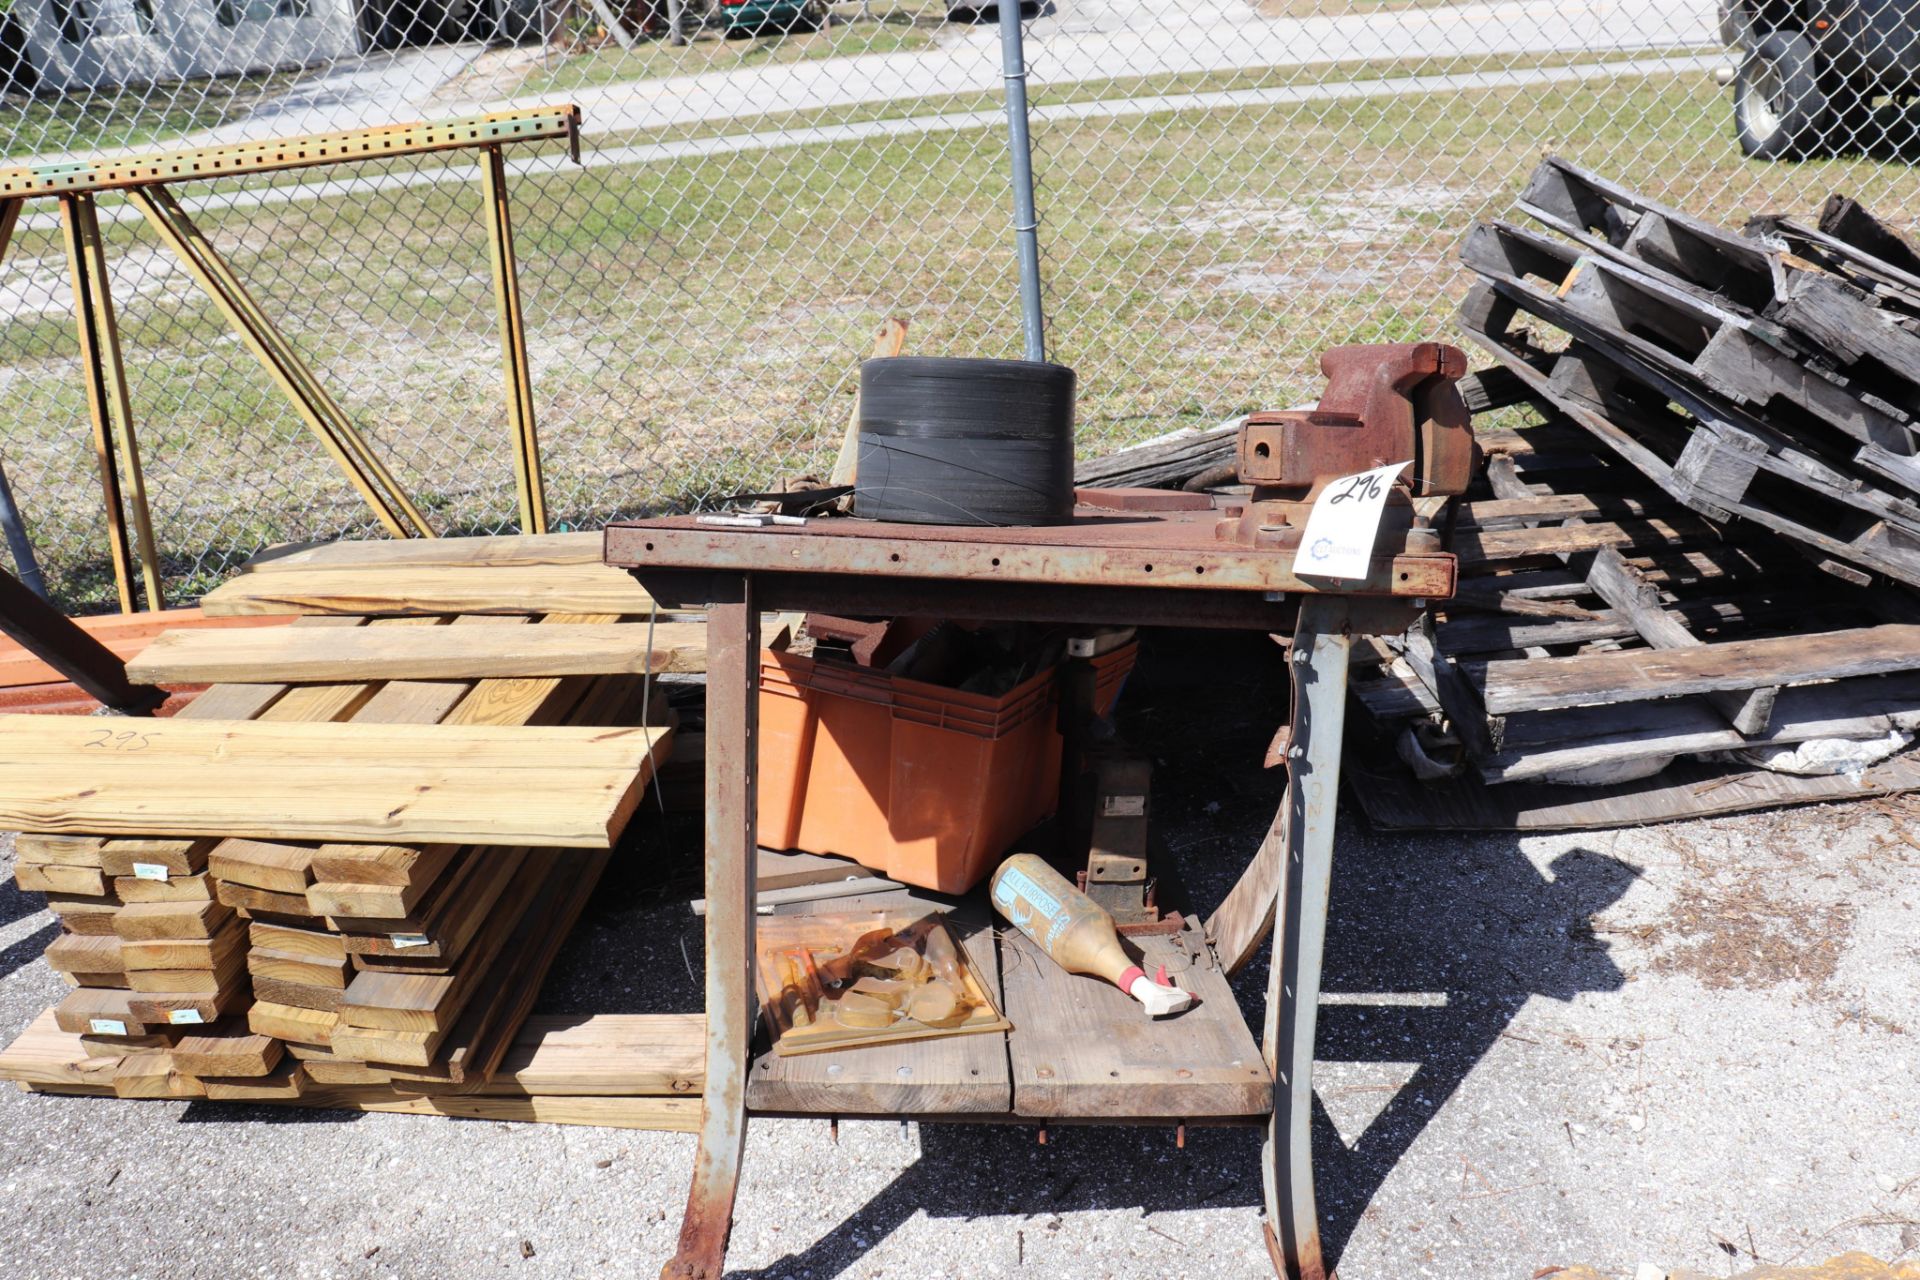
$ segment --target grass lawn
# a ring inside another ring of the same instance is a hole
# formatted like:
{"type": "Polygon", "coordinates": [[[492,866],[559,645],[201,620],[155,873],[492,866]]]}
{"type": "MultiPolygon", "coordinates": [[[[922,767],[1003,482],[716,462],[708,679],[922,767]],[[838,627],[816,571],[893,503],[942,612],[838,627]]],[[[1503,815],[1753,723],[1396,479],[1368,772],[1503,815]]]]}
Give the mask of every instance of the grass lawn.
{"type": "Polygon", "coordinates": [[[159,143],[242,116],[254,101],[280,94],[307,74],[288,72],[238,77],[210,78],[46,98],[10,94],[0,98],[0,121],[5,125],[0,157],[18,164],[45,155],[159,143]]]}
{"type": "MultiPolygon", "coordinates": [[[[1773,166],[1743,161],[1733,143],[1724,90],[1689,75],[1044,124],[1034,133],[1052,354],[1080,370],[1079,445],[1085,455],[1174,428],[1313,398],[1320,351],[1345,342],[1452,337],[1451,311],[1467,285],[1453,253],[1473,219],[1505,212],[1541,152],[1551,149],[1703,215],[1731,223],[1766,208],[1812,211],[1830,190],[1845,190],[1896,217],[1914,202],[1911,169],[1862,159],[1773,166]]],[[[856,364],[886,314],[910,317],[909,351],[1015,355],[1019,342],[1000,134],[979,130],[558,172],[516,182],[515,217],[552,511],[574,524],[721,497],[828,461],[847,416],[856,364]]],[[[464,181],[337,202],[305,202],[206,216],[204,224],[434,520],[448,530],[505,528],[514,519],[498,355],[476,192],[464,181]]],[[[108,252],[131,266],[116,286],[158,528],[174,590],[189,596],[264,541],[370,531],[365,512],[235,340],[136,227],[111,228],[108,252]]],[[[59,303],[0,327],[0,374],[11,400],[0,451],[42,552],[71,604],[106,604],[98,501],[54,235],[30,229],[14,245],[59,303]]]]}

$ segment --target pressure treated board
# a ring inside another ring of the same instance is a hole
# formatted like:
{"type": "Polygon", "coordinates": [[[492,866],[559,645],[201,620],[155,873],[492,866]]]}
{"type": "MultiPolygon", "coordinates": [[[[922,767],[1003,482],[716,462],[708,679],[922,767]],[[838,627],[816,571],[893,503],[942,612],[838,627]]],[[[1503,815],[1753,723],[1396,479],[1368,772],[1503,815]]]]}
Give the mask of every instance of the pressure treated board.
{"type": "Polygon", "coordinates": [[[489,1081],[459,1087],[454,1091],[499,1094],[617,1096],[650,1094],[699,1097],[705,1084],[705,1016],[694,1014],[652,1014],[536,1015],[525,1020],[504,1060],[489,1081]]]}
{"type": "Polygon", "coordinates": [[[360,971],[352,978],[339,1009],[343,1026],[401,1031],[446,1032],[484,976],[525,912],[552,874],[546,858],[526,857],[484,918],[481,928],[452,973],[439,975],[360,971]]]}
{"type": "Polygon", "coordinates": [[[63,973],[100,975],[118,973],[124,977],[125,968],[121,952],[122,943],[118,935],[94,935],[64,934],[48,945],[44,956],[50,968],[63,973]]]}
{"type": "Polygon", "coordinates": [[[1008,1033],[1016,1114],[1034,1117],[1146,1117],[1255,1116],[1271,1112],[1273,1086],[1258,1045],[1241,1016],[1226,979],[1217,965],[1190,965],[1186,953],[1169,938],[1149,936],[1133,939],[1143,954],[1139,964],[1151,974],[1163,963],[1176,984],[1198,992],[1201,1001],[1179,1016],[1151,1020],[1138,1003],[1105,980],[1066,972],[1023,936],[1007,929],[1001,933],[1002,981],[1014,1030],[1008,1033]]]}
{"type": "Polygon", "coordinates": [[[361,1088],[332,1088],[312,1086],[292,1105],[499,1121],[574,1124],[594,1127],[688,1133],[700,1131],[701,1100],[669,1097],[529,1097],[465,1095],[408,1096],[389,1087],[361,1088]]]}
{"type": "Polygon", "coordinates": [[[14,882],[21,891],[41,893],[67,893],[102,897],[107,891],[107,879],[98,868],[17,862],[15,868],[14,882]]]}
{"type": "MultiPolygon", "coordinates": [[[[74,618],[74,622],[123,661],[134,657],[159,634],[166,631],[203,626],[241,627],[276,626],[292,620],[287,617],[263,617],[214,621],[205,618],[197,607],[130,614],[113,614],[74,618]]],[[[65,683],[65,677],[14,640],[0,636],[0,689],[65,683]]]]}
{"type": "MultiPolygon", "coordinates": [[[[416,1108],[423,1113],[505,1118],[525,1114],[528,1104],[545,1116],[621,1118],[698,1115],[704,1064],[704,1018],[693,1015],[551,1015],[528,1019],[499,1073],[485,1085],[436,1093],[438,1106],[416,1108]],[[655,1107],[617,1108],[610,1104],[621,1099],[675,1105],[664,1112],[655,1107]],[[561,1099],[577,1100],[577,1110],[559,1105],[561,1099]]],[[[101,1088],[109,1088],[118,1057],[96,1057],[78,1034],[60,1030],[50,1009],[0,1054],[0,1078],[66,1089],[101,1088]]],[[[207,1097],[241,1100],[280,1100],[313,1090],[284,1059],[271,1074],[226,1089],[224,1079],[205,1080],[207,1097]]],[[[411,1085],[341,1089],[335,1098],[397,1102],[410,1096],[411,1085]]],[[[357,1064],[344,1064],[348,1077],[365,1079],[373,1075],[357,1064]]],[[[323,1058],[306,1068],[325,1075],[333,1064],[323,1058]]],[[[298,1045],[296,1052],[315,1053],[310,1045],[298,1045]]]]}
{"type": "Polygon", "coordinates": [[[134,876],[115,877],[112,883],[113,890],[123,903],[184,902],[210,901],[213,897],[212,878],[208,873],[203,872],[195,875],[171,876],[165,880],[148,879],[134,876]]]}
{"type": "Polygon", "coordinates": [[[192,1076],[253,1077],[267,1075],[280,1060],[283,1052],[280,1040],[249,1030],[245,1020],[231,1020],[216,1027],[183,1035],[175,1042],[171,1051],[173,1070],[192,1076]]]}
{"type": "Polygon", "coordinates": [[[251,946],[313,959],[344,961],[347,955],[345,943],[340,937],[318,926],[304,928],[275,923],[255,921],[249,924],[249,937],[251,946]]]}
{"type": "Polygon", "coordinates": [[[126,990],[99,988],[83,988],[68,993],[46,1016],[59,1029],[74,1034],[144,1036],[155,1028],[133,1014],[130,1003],[134,997],[126,990]]]}
{"type": "Polygon", "coordinates": [[[163,871],[169,876],[198,874],[205,870],[213,842],[205,839],[153,838],[137,837],[105,840],[101,855],[101,867],[107,875],[116,877],[150,875],[163,871]]]}
{"type": "Polygon", "coordinates": [[[315,846],[306,843],[231,838],[219,842],[209,856],[208,869],[217,881],[288,894],[303,894],[311,882],[311,867],[315,854],[315,846]]]}
{"type": "Polygon", "coordinates": [[[704,623],[619,624],[518,627],[357,628],[346,636],[296,628],[177,632],[160,637],[127,668],[136,683],[203,683],[271,679],[289,683],[336,681],[430,680],[587,675],[704,672],[706,651],[704,623]]]}
{"type": "Polygon", "coordinates": [[[591,613],[616,615],[645,615],[653,611],[653,602],[629,573],[596,563],[557,566],[423,567],[405,572],[369,573],[359,569],[303,569],[238,575],[202,599],[202,609],[211,616],[275,614],[398,615],[591,613]]]}
{"type": "Polygon", "coordinates": [[[344,990],[351,972],[351,966],[345,958],[330,960],[290,954],[254,945],[248,949],[247,958],[249,972],[256,980],[262,978],[304,985],[321,986],[344,990]]]}
{"type": "Polygon", "coordinates": [[[129,1000],[129,1010],[135,1018],[146,1024],[183,1025],[199,1025],[212,1022],[225,1014],[241,1010],[251,999],[244,984],[236,986],[192,992],[136,993],[129,1000]]]}
{"type": "Polygon", "coordinates": [[[100,868],[105,842],[103,838],[94,836],[23,833],[16,837],[15,850],[16,862],[20,864],[52,864],[100,868]]]}
{"type": "Polygon", "coordinates": [[[288,982],[274,977],[252,976],[251,984],[254,995],[260,1001],[330,1013],[335,1012],[345,988],[288,982]]]}
{"type": "Polygon", "coordinates": [[[314,569],[393,570],[411,571],[431,567],[487,567],[557,565],[597,565],[602,563],[603,536],[597,531],[541,534],[390,540],[375,539],[345,540],[312,544],[291,544],[270,548],[252,557],[242,567],[242,573],[264,573],[314,569]]]}
{"type": "Polygon", "coordinates": [[[434,884],[434,891],[411,916],[400,918],[343,917],[327,922],[342,933],[349,954],[397,958],[404,961],[435,961],[440,967],[457,960],[486,921],[489,914],[529,854],[525,849],[497,849],[477,847],[470,849],[434,884]]]}
{"type": "Polygon", "coordinates": [[[443,871],[458,849],[451,845],[386,845],[328,844],[318,847],[312,863],[312,870],[316,883],[331,882],[403,888],[428,884],[443,871]]]}
{"type": "Polygon", "coordinates": [[[123,938],[122,957],[130,975],[142,971],[181,969],[217,970],[229,955],[244,950],[245,940],[244,930],[229,912],[224,926],[206,938],[160,938],[129,940],[123,938]]]}
{"type": "MultiPolygon", "coordinates": [[[[748,1108],[758,1111],[822,1114],[899,1113],[1007,1113],[1012,1103],[1005,1034],[998,1031],[783,1056],[764,1046],[748,1075],[748,1108]]],[[[973,906],[947,916],[971,963],[1006,1013],[992,928],[983,911],[973,906]]],[[[875,906],[881,914],[939,906],[902,891],[860,899],[861,907],[875,906]]]]}
{"type": "Polygon", "coordinates": [[[112,896],[84,896],[49,893],[47,897],[47,908],[59,918],[65,928],[74,933],[99,936],[114,934],[113,919],[121,904],[112,896]]]}
{"type": "Polygon", "coordinates": [[[420,843],[498,841],[540,846],[608,847],[633,810],[656,755],[664,753],[670,731],[634,728],[509,728],[468,725],[367,725],[352,723],[144,722],[131,746],[116,750],[89,722],[61,717],[0,716],[0,827],[114,833],[420,843]]]}
{"type": "Polygon", "coordinates": [[[210,901],[128,903],[114,917],[114,932],[123,940],[132,941],[211,938],[233,919],[231,909],[210,901]]]}
{"type": "Polygon", "coordinates": [[[248,1025],[253,1031],[284,1041],[324,1046],[329,1044],[338,1019],[335,1013],[257,999],[248,1011],[248,1025]]]}
{"type": "MultiPolygon", "coordinates": [[[[532,859],[552,860],[545,881],[464,1006],[429,1067],[434,1077],[443,1076],[456,1086],[483,1083],[492,1076],[514,1045],[516,1034],[532,1009],[547,974],[587,904],[610,859],[603,850],[580,850],[529,855],[532,859]]],[[[411,1078],[415,1069],[401,1067],[394,1072],[397,1081],[411,1078]]]]}

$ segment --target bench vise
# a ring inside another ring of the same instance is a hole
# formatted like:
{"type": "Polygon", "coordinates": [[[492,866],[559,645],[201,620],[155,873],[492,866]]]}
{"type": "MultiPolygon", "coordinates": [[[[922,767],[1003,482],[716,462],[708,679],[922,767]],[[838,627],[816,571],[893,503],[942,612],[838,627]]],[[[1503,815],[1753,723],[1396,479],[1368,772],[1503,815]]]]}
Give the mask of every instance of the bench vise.
{"type": "Polygon", "coordinates": [[[1439,550],[1436,534],[1415,513],[1411,499],[1462,494],[1475,473],[1476,455],[1469,414],[1455,383],[1466,373],[1466,356],[1453,345],[1430,343],[1349,345],[1324,352],[1320,369],[1329,382],[1319,404],[1310,410],[1262,411],[1247,416],[1237,439],[1237,478],[1252,489],[1245,506],[1221,520],[1218,538],[1265,549],[1296,549],[1312,503],[1328,482],[1407,458],[1411,465],[1393,484],[1381,522],[1384,544],[1416,551],[1439,550]]]}

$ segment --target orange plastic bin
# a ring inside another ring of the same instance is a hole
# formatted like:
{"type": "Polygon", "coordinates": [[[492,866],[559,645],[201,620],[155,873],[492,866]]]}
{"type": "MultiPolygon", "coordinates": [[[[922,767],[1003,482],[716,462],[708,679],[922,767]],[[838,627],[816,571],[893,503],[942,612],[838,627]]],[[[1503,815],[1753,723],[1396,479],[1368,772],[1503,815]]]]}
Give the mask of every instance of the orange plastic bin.
{"type": "MultiPolygon", "coordinates": [[[[1045,671],[999,697],[973,694],[866,670],[769,650],[762,654],[759,705],[758,833],[765,847],[847,856],[896,880],[946,893],[961,893],[981,880],[1013,842],[1052,811],[1057,800],[1061,748],[1055,671],[1045,671]]],[[[1096,658],[1095,711],[1109,712],[1138,651],[1132,643],[1096,658]]]]}

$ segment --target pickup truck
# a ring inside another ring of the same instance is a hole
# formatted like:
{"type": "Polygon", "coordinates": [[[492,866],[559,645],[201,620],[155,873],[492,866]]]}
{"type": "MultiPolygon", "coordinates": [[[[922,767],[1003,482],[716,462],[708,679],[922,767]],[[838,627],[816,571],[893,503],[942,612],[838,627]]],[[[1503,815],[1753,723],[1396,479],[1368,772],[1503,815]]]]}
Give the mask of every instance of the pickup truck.
{"type": "Polygon", "coordinates": [[[1875,135],[1872,107],[1878,97],[1920,94],[1920,0],[1720,0],[1720,28],[1723,41],[1741,54],[1734,80],[1734,113],[1739,144],[1748,156],[1763,159],[1804,158],[1866,148],[1875,135]]]}

